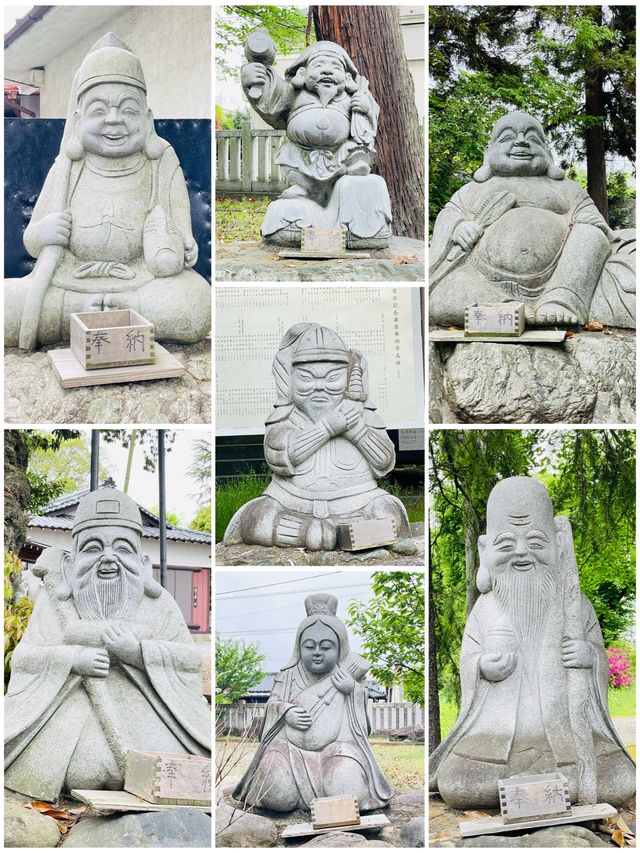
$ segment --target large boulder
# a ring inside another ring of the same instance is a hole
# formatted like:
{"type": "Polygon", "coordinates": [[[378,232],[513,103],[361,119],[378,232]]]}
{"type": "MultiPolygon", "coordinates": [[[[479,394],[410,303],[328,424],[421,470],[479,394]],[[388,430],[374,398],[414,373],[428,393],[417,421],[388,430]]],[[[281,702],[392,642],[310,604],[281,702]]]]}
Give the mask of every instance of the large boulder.
{"type": "Polygon", "coordinates": [[[332,848],[339,848],[343,849],[352,848],[373,848],[378,847],[389,848],[394,846],[384,841],[366,838],[356,832],[333,832],[322,835],[316,837],[299,846],[306,848],[317,848],[321,849],[332,848]]]}
{"type": "Polygon", "coordinates": [[[246,848],[267,847],[275,847],[278,837],[277,825],[269,818],[243,811],[242,805],[235,808],[222,802],[216,809],[216,847],[246,848]]]}
{"type": "Polygon", "coordinates": [[[578,848],[599,848],[611,846],[587,828],[576,825],[550,827],[520,835],[490,835],[474,837],[454,841],[430,842],[431,848],[528,848],[544,849],[577,847],[578,848]]]}
{"type": "Polygon", "coordinates": [[[160,848],[211,848],[211,817],[203,811],[185,807],[156,812],[129,813],[122,815],[115,814],[83,819],[71,829],[61,846],[80,848],[149,847],[160,848]]]}
{"type": "Polygon", "coordinates": [[[412,819],[402,828],[400,836],[403,847],[410,848],[423,848],[425,845],[425,817],[417,817],[412,819]]]}
{"type": "Polygon", "coordinates": [[[483,343],[432,345],[430,355],[431,423],[630,423],[635,421],[635,338],[633,333],[602,334],[585,332],[576,334],[561,345],[538,345],[483,343]]]}
{"type": "Polygon", "coordinates": [[[400,540],[402,544],[398,550],[393,546],[350,552],[336,550],[330,551],[310,551],[296,547],[287,548],[256,545],[232,544],[221,542],[216,545],[216,564],[229,566],[240,565],[308,566],[381,565],[420,565],[424,560],[425,547],[423,537],[414,537],[400,540]]]}
{"type": "Polygon", "coordinates": [[[52,848],[57,847],[60,841],[61,833],[55,820],[27,807],[5,800],[4,815],[4,848],[52,848]]]}

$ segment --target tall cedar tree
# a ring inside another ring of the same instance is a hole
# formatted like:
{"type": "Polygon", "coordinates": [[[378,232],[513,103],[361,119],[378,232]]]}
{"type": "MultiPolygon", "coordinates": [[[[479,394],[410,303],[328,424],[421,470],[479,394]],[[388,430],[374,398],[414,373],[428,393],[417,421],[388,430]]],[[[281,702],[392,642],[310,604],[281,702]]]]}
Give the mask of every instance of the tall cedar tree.
{"type": "Polygon", "coordinates": [[[369,80],[371,94],[380,106],[379,126],[375,144],[377,150],[373,170],[385,178],[390,194],[393,217],[392,231],[397,235],[419,239],[424,239],[424,204],[425,188],[424,165],[424,143],[414,99],[414,87],[404,49],[398,7],[382,6],[310,6],[317,39],[334,41],[342,46],[352,58],[359,72],[369,80]]]}

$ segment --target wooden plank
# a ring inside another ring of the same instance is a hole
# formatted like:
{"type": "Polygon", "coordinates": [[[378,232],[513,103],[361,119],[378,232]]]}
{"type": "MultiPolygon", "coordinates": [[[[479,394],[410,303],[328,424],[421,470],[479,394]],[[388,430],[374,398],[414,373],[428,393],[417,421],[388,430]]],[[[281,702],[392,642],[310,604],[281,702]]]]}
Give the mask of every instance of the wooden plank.
{"type": "Polygon", "coordinates": [[[211,760],[205,757],[185,754],[155,753],[129,749],[127,753],[124,787],[126,791],[151,802],[163,804],[188,805],[209,805],[211,801],[211,760]]]}
{"type": "Polygon", "coordinates": [[[391,824],[389,820],[385,815],[362,815],[358,825],[334,827],[314,830],[312,823],[303,823],[287,827],[282,833],[282,838],[293,838],[305,836],[313,836],[327,834],[337,831],[344,832],[377,829],[391,824]]]}
{"type": "Polygon", "coordinates": [[[395,520],[391,518],[383,518],[352,522],[348,524],[337,524],[337,536],[338,546],[341,550],[356,551],[380,547],[394,542],[398,539],[395,520]]]}
{"type": "Polygon", "coordinates": [[[310,804],[311,822],[314,829],[333,828],[360,824],[360,812],[357,798],[344,796],[314,798],[310,804]]]}
{"type": "Polygon", "coordinates": [[[85,370],[73,354],[70,348],[48,350],[48,356],[53,370],[63,389],[109,384],[143,381],[165,378],[174,378],[181,377],[185,372],[185,366],[163,347],[156,343],[156,360],[153,364],[89,370],[85,370]]]}
{"type": "MultiPolygon", "coordinates": [[[[125,791],[107,791],[80,789],[71,789],[71,796],[79,801],[88,805],[96,812],[120,811],[145,812],[173,810],[178,806],[151,803],[125,791]]],[[[211,812],[213,806],[198,806],[190,805],[185,807],[211,812]]]]}
{"type": "Polygon", "coordinates": [[[437,343],[466,343],[477,342],[511,344],[547,344],[562,343],[566,337],[567,331],[545,330],[527,330],[518,338],[511,337],[466,335],[463,330],[439,330],[429,332],[429,341],[437,343]]]}
{"type": "Polygon", "coordinates": [[[335,259],[350,260],[360,258],[369,258],[372,256],[368,252],[347,250],[347,252],[342,254],[335,254],[321,253],[323,254],[304,253],[300,251],[283,251],[278,252],[279,258],[286,258],[303,260],[305,259],[322,260],[335,259]]]}
{"type": "Polygon", "coordinates": [[[491,834],[499,834],[549,826],[572,824],[615,816],[618,812],[615,808],[605,803],[592,805],[582,806],[572,806],[572,814],[560,817],[551,817],[540,819],[523,820],[516,823],[505,824],[500,816],[460,822],[458,827],[462,838],[491,834]]]}

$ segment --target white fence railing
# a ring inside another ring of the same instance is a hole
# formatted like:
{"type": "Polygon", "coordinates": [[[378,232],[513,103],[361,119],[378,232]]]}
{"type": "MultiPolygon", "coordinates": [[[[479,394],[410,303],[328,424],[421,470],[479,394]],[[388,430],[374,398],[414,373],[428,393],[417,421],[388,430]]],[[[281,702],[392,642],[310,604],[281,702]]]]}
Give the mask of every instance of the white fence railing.
{"type": "MultiPolygon", "coordinates": [[[[402,729],[424,730],[425,724],[425,709],[419,706],[406,703],[384,703],[369,701],[368,706],[369,717],[372,725],[372,734],[392,734],[402,729]]],[[[258,703],[248,703],[240,701],[223,709],[224,719],[222,726],[225,733],[232,732],[242,732],[252,729],[253,732],[257,732],[258,721],[262,720],[265,712],[266,704],[258,703]]],[[[218,710],[223,711],[219,705],[218,710]]]]}
{"type": "Polygon", "coordinates": [[[245,123],[241,130],[216,130],[216,192],[222,194],[279,195],[285,187],[280,168],[274,161],[285,135],[284,130],[262,129],[252,129],[250,123],[245,123]]]}

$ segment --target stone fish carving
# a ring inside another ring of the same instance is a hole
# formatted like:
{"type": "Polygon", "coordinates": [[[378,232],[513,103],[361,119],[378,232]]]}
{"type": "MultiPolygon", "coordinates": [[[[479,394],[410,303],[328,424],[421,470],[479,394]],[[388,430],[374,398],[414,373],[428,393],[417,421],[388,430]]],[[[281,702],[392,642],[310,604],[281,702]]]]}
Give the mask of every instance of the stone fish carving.
{"type": "Polygon", "coordinates": [[[368,695],[365,678],[369,665],[363,658],[350,652],[347,630],[342,620],[336,617],[338,600],[332,595],[319,593],[305,599],[306,618],[298,625],[291,659],[277,676],[267,705],[259,747],[248,769],[233,793],[234,798],[248,805],[285,812],[299,808],[309,810],[311,801],[316,797],[347,796],[357,798],[361,811],[384,807],[395,793],[378,767],[367,739],[370,728],[367,717],[368,695]]]}
{"type": "Polygon", "coordinates": [[[13,654],[11,679],[5,701],[5,786],[24,795],[51,802],[72,789],[122,790],[127,749],[210,756],[211,720],[207,703],[202,694],[201,656],[191,637],[175,599],[153,579],[150,559],[141,552],[142,525],[138,507],[127,495],[107,486],[82,497],[74,520],[72,554],[55,549],[45,550],[34,570],[45,580],[25,633],[13,654]]]}
{"type": "Polygon", "coordinates": [[[280,198],[269,205],[260,231],[266,241],[286,246],[300,246],[302,227],[346,227],[348,248],[387,248],[390,242],[392,218],[388,191],[383,177],[370,174],[375,151],[374,144],[378,123],[379,107],[370,93],[367,79],[359,73],[346,51],[334,42],[322,41],[312,44],[287,68],[283,80],[271,67],[276,49],[265,30],[258,30],[249,36],[245,50],[249,62],[242,67],[241,80],[244,91],[253,109],[274,129],[286,129],[286,139],[275,160],[283,171],[287,186],[280,198]]]}
{"type": "Polygon", "coordinates": [[[439,325],[463,324],[465,307],[514,300],[524,302],[528,325],[571,325],[594,321],[618,327],[635,328],[635,230],[611,231],[586,191],[569,178],[552,162],[541,123],[527,113],[513,112],[495,122],[482,166],[474,175],[473,180],[460,189],[437,217],[430,249],[430,319],[439,325]]]}
{"type": "Polygon", "coordinates": [[[398,537],[409,536],[409,526],[406,511],[401,501],[377,486],[376,480],[391,471],[395,463],[395,449],[368,395],[368,368],[364,356],[348,347],[334,331],[315,323],[299,323],[290,328],[285,335],[273,363],[273,375],[278,394],[273,410],[267,419],[264,443],[265,459],[272,471],[272,481],[262,496],[244,505],[233,517],[225,534],[225,542],[287,547],[305,547],[311,550],[332,550],[336,548],[336,525],[378,518],[394,518],[398,537]]]}
{"type": "Polygon", "coordinates": [[[158,339],[192,343],[204,339],[210,331],[211,287],[194,269],[199,249],[192,235],[189,198],[183,174],[173,147],[156,135],[153,117],[147,105],[145,77],[139,60],[116,35],[109,33],[98,41],[84,59],[74,79],[60,152],[48,175],[24,235],[25,247],[38,262],[26,278],[5,280],[5,343],[27,348],[69,340],[69,314],[77,312],[134,309],[154,324],[158,339]]]}
{"type": "Polygon", "coordinates": [[[568,778],[571,802],[583,804],[608,803],[616,807],[627,803],[635,794],[635,767],[612,722],[607,705],[608,665],[601,632],[594,609],[580,588],[569,519],[554,516],[550,498],[542,483],[525,477],[510,477],[498,483],[488,498],[486,535],[479,537],[480,566],[476,583],[481,593],[466,623],[461,654],[462,703],[458,720],[450,733],[430,757],[430,787],[455,809],[499,807],[498,780],[514,776],[560,771],[568,778]]]}

